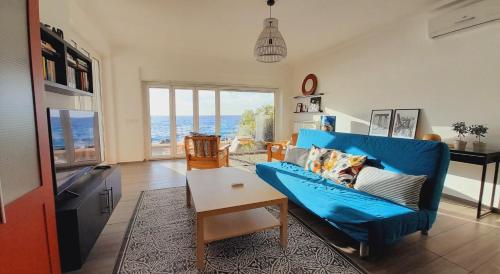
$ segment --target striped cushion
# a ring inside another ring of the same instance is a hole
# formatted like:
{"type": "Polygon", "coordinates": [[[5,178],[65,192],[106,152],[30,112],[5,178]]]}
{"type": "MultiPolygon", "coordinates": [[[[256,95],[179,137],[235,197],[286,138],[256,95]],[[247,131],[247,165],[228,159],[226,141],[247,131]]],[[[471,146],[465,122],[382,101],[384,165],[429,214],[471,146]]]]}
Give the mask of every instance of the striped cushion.
{"type": "Polygon", "coordinates": [[[418,176],[399,174],[372,167],[366,167],[362,169],[358,175],[354,188],[371,194],[380,197],[384,198],[413,209],[418,210],[418,205],[420,198],[420,191],[423,184],[426,180],[426,176],[418,176]]]}

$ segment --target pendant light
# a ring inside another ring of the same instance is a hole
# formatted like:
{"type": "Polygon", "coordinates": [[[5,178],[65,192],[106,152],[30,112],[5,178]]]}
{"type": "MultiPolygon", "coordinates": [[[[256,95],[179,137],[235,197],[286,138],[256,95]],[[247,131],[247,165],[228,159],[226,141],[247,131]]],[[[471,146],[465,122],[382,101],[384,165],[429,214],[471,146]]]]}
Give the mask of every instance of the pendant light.
{"type": "Polygon", "coordinates": [[[266,63],[270,63],[279,62],[287,56],[287,49],[286,44],[281,34],[278,29],[278,19],[272,17],[271,11],[271,7],[275,4],[275,0],[268,0],[267,3],[270,9],[270,17],[264,20],[264,28],[262,32],[258,38],[254,50],[254,54],[257,61],[266,63]]]}

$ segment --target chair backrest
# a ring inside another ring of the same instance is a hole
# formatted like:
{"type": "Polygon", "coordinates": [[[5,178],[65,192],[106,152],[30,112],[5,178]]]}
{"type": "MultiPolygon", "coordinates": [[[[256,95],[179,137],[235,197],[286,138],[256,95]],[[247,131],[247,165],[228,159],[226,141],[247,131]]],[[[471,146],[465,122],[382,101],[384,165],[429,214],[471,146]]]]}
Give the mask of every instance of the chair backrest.
{"type": "Polygon", "coordinates": [[[220,145],[220,136],[205,136],[199,135],[201,136],[185,136],[185,144],[186,156],[190,155],[191,157],[202,158],[214,158],[218,156],[218,152],[220,145]]]}

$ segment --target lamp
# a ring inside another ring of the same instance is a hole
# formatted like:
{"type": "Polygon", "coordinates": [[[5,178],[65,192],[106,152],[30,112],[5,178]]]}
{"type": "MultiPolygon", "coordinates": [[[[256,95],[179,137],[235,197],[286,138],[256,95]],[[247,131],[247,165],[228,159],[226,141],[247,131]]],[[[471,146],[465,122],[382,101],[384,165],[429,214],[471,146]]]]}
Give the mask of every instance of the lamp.
{"type": "Polygon", "coordinates": [[[278,19],[272,17],[271,11],[271,7],[275,4],[275,0],[268,0],[267,4],[270,8],[270,17],[264,20],[264,28],[257,40],[254,50],[254,54],[258,62],[270,63],[279,62],[287,56],[287,49],[286,44],[281,34],[278,29],[278,19]]]}

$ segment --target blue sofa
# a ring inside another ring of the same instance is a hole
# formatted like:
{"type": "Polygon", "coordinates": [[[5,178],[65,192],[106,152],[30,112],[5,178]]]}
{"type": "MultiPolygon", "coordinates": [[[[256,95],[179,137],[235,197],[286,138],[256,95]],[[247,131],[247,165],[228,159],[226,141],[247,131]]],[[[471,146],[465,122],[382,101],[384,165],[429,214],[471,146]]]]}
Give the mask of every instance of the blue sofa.
{"type": "Polygon", "coordinates": [[[380,137],[343,133],[332,133],[316,130],[300,130],[297,143],[297,147],[309,149],[313,144],[320,147],[340,150],[352,154],[367,156],[367,165],[373,166],[394,172],[415,175],[427,175],[427,180],[422,187],[419,205],[420,210],[415,210],[370,194],[336,184],[316,174],[306,171],[301,167],[287,162],[270,162],[257,164],[256,169],[258,176],[283,193],[292,201],[308,210],[361,243],[363,254],[369,246],[369,255],[381,255],[384,246],[394,243],[406,235],[419,231],[426,233],[435,221],[445,178],[450,160],[449,148],[443,143],[437,142],[380,137]]]}

